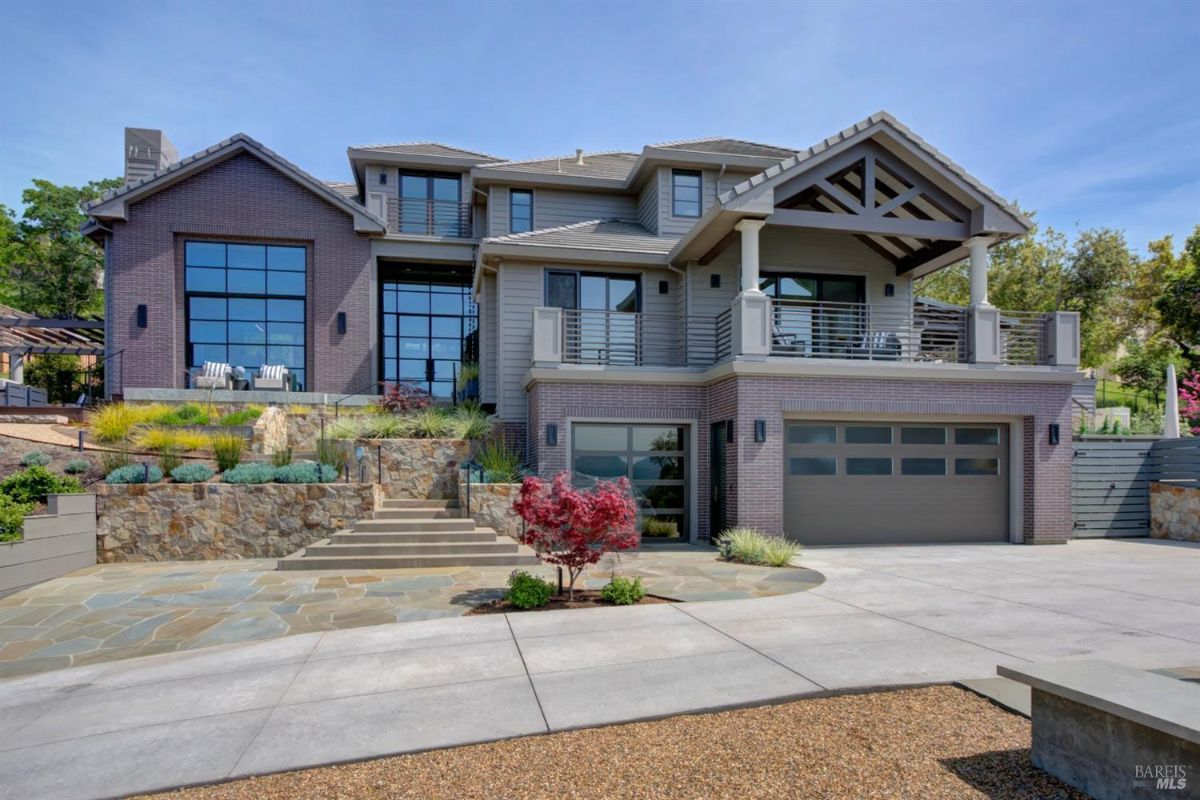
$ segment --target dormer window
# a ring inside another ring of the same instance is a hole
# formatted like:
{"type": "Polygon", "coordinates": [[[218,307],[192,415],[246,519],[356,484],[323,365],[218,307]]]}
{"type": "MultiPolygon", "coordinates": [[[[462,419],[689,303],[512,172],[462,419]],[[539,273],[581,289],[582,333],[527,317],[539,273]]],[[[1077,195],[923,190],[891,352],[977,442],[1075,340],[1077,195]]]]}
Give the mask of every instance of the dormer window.
{"type": "Polygon", "coordinates": [[[512,189],[510,193],[510,233],[521,233],[533,230],[533,194],[532,190],[512,189]]]}
{"type": "Polygon", "coordinates": [[[702,204],[702,175],[700,171],[676,169],[672,171],[672,216],[679,217],[697,218],[701,216],[702,204]]]}

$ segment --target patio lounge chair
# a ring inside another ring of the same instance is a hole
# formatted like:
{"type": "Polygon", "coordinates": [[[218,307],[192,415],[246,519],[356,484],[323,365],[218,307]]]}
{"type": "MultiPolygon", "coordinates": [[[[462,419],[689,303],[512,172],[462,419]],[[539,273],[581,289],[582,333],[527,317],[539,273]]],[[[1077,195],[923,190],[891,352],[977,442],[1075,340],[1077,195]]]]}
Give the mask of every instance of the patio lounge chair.
{"type": "Polygon", "coordinates": [[[232,389],[232,369],[228,363],[212,362],[206,361],[201,369],[193,378],[193,387],[200,389],[232,389]]]}
{"type": "Polygon", "coordinates": [[[255,390],[268,390],[289,391],[291,384],[290,373],[284,365],[263,365],[254,379],[253,384],[255,390]]]}
{"type": "Polygon", "coordinates": [[[865,335],[860,343],[853,351],[853,355],[878,360],[899,360],[901,355],[901,345],[899,336],[895,332],[877,331],[865,335]]]}

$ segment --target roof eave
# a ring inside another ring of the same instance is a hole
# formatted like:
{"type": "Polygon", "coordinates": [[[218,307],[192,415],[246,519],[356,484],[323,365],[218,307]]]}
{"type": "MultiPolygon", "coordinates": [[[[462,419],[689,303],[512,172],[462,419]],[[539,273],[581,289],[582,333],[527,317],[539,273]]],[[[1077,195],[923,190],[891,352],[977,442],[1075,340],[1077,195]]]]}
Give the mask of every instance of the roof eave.
{"type": "Polygon", "coordinates": [[[606,178],[591,176],[583,176],[552,172],[523,171],[515,169],[490,169],[486,167],[476,167],[471,170],[471,178],[476,185],[487,185],[493,183],[536,186],[541,185],[563,186],[598,189],[610,191],[625,191],[627,184],[625,178],[606,178]]]}
{"type": "Polygon", "coordinates": [[[649,168],[668,165],[763,170],[784,160],[783,158],[714,153],[695,150],[658,148],[646,145],[634,166],[627,181],[628,188],[635,188],[642,182],[643,172],[649,168]]]}
{"type": "Polygon", "coordinates": [[[667,254],[594,248],[585,248],[510,242],[489,242],[485,240],[479,247],[479,260],[486,261],[489,257],[525,260],[570,263],[639,265],[665,267],[669,264],[667,254]]]}

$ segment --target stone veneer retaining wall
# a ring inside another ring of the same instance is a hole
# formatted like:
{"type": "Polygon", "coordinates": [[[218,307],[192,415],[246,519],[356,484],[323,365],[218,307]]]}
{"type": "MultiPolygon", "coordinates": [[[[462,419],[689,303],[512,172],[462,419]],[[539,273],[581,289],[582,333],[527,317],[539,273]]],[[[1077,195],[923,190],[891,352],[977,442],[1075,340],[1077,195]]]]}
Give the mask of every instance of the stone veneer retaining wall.
{"type": "Polygon", "coordinates": [[[377,488],[372,484],[279,484],[239,485],[216,483],[186,484],[163,483],[147,485],[100,485],[97,494],[98,525],[95,538],[97,556],[101,562],[262,558],[281,558],[354,523],[357,519],[370,517],[377,504],[377,488]]]}
{"type": "MultiPolygon", "coordinates": [[[[364,453],[362,468],[363,480],[369,482],[378,481],[384,497],[399,499],[458,499],[459,463],[469,457],[471,442],[463,440],[437,439],[357,439],[350,443],[351,447],[362,446],[364,453]]],[[[351,468],[353,478],[357,478],[359,466],[355,464],[351,468]]]]}
{"type": "MultiPolygon", "coordinates": [[[[523,522],[512,510],[512,503],[515,499],[520,488],[520,484],[486,484],[472,483],[470,489],[470,507],[471,515],[478,525],[493,528],[497,534],[509,536],[517,540],[520,536],[523,522]]],[[[467,509],[467,495],[465,483],[460,479],[458,498],[461,507],[467,509]]]]}
{"type": "Polygon", "coordinates": [[[942,418],[964,415],[1023,419],[1023,530],[1026,543],[1062,542],[1071,537],[1071,384],[986,381],[941,381],[838,377],[778,377],[738,376],[707,386],[642,385],[583,383],[535,383],[529,393],[529,456],[538,473],[548,476],[567,468],[569,441],[568,421],[594,420],[640,422],[663,420],[686,422],[695,427],[695,450],[688,466],[696,472],[695,494],[699,536],[708,536],[709,458],[709,424],[716,421],[734,420],[735,438],[727,450],[727,522],[755,527],[767,533],[782,533],[783,418],[802,418],[806,413],[942,418]],[[767,420],[767,442],[755,443],[752,435],[754,419],[767,420]],[[1050,423],[1060,424],[1061,444],[1050,446],[1046,432],[1050,423]],[[545,427],[552,423],[559,427],[558,445],[545,444],[545,427]]]}
{"type": "Polygon", "coordinates": [[[288,430],[289,414],[281,408],[272,406],[264,409],[259,417],[254,423],[252,430],[252,452],[267,454],[286,449],[289,445],[288,430]]]}
{"type": "Polygon", "coordinates": [[[1200,488],[1182,486],[1159,482],[1151,482],[1150,487],[1151,537],[1193,542],[1200,542],[1200,488]]]}

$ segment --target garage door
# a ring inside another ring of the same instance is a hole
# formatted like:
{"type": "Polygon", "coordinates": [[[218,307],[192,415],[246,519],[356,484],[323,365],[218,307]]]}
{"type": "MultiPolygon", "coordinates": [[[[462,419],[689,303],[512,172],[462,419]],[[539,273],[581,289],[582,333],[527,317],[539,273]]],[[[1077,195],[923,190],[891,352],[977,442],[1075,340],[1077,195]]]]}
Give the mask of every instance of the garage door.
{"type": "Polygon", "coordinates": [[[1008,539],[1008,426],[1004,424],[954,423],[786,421],[784,500],[785,529],[790,537],[807,544],[839,544],[1004,541],[1008,539]]]}

